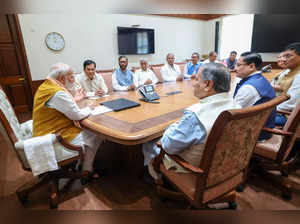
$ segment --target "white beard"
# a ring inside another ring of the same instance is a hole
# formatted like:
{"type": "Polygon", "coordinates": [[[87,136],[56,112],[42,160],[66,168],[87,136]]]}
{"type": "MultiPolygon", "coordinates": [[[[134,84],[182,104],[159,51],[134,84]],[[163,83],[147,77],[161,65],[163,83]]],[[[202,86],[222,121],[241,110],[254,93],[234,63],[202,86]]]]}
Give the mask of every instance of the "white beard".
{"type": "Polygon", "coordinates": [[[74,90],[74,86],[73,83],[69,82],[66,78],[65,85],[65,87],[66,89],[71,91],[74,90]]]}

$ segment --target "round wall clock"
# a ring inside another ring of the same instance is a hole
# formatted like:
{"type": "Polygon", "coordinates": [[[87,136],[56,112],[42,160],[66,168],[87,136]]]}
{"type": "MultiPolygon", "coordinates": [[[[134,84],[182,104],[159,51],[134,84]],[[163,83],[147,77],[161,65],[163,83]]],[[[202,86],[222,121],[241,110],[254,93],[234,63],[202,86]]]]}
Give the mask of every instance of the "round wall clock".
{"type": "Polygon", "coordinates": [[[59,51],[63,49],[65,45],[65,42],[63,36],[59,33],[55,32],[52,32],[48,33],[45,39],[45,42],[47,46],[50,50],[57,51],[59,51]]]}

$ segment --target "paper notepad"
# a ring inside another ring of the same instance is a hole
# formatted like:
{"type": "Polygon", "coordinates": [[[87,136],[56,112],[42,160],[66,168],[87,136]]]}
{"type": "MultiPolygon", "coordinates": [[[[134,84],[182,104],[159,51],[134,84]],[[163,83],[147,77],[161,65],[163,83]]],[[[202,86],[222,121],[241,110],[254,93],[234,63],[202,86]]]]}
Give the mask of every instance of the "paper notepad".
{"type": "Polygon", "coordinates": [[[91,111],[92,116],[93,115],[97,115],[112,111],[113,111],[113,110],[105,106],[100,105],[100,106],[95,107],[94,110],[91,111]]]}

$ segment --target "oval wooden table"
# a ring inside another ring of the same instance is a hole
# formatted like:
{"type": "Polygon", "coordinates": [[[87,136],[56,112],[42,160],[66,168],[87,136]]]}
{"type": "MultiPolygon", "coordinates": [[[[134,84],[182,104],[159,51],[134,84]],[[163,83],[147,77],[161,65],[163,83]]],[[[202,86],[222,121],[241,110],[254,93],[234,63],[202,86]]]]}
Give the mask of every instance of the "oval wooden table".
{"type": "Polygon", "coordinates": [[[98,105],[103,102],[120,98],[125,98],[140,103],[141,106],[136,107],[116,112],[110,112],[94,116],[90,116],[82,121],[81,122],[82,126],[98,134],[111,141],[124,145],[135,145],[140,144],[161,136],[166,128],[171,124],[180,119],[183,114],[183,110],[189,106],[198,102],[199,100],[193,95],[192,80],[184,80],[186,81],[160,84],[156,85],[155,88],[160,98],[158,104],[144,102],[139,100],[141,97],[137,91],[119,92],[115,92],[110,96],[93,101],[89,100],[80,106],[86,106],[89,102],[98,105]],[[181,91],[181,93],[167,96],[167,92],[181,91]]]}
{"type": "MultiPolygon", "coordinates": [[[[141,106],[124,110],[117,112],[111,112],[86,118],[81,123],[83,127],[96,133],[113,142],[125,145],[135,145],[140,144],[161,136],[166,128],[173,123],[180,119],[183,114],[183,110],[199,101],[194,95],[192,84],[195,80],[185,80],[182,82],[173,82],[158,84],[154,87],[161,98],[157,101],[161,102],[157,104],[144,102],[139,100],[141,97],[137,91],[114,92],[110,96],[96,100],[86,100],[80,103],[82,107],[91,104],[98,105],[103,102],[120,98],[125,98],[140,103],[141,106]],[[168,96],[166,94],[173,91],[182,91],[181,93],[168,96]]],[[[281,71],[273,69],[271,73],[264,73],[263,75],[270,81],[273,79],[274,75],[281,71]]],[[[235,81],[235,75],[233,72],[232,77],[232,93],[235,86],[233,84],[235,81]]]]}

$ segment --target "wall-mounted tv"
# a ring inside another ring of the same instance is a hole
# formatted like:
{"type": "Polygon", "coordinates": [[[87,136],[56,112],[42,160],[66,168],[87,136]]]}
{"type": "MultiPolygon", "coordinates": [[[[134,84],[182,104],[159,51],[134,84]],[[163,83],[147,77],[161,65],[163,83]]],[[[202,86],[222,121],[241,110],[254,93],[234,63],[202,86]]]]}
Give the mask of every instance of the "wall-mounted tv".
{"type": "Polygon", "coordinates": [[[127,27],[117,27],[118,31],[118,44],[119,54],[154,54],[155,52],[154,37],[154,29],[137,28],[127,27]]]}
{"type": "Polygon", "coordinates": [[[300,41],[300,30],[299,28],[300,14],[259,14],[254,16],[253,32],[252,39],[252,45],[251,50],[257,52],[261,53],[268,52],[281,52],[284,48],[286,46],[291,43],[300,41]]]}

